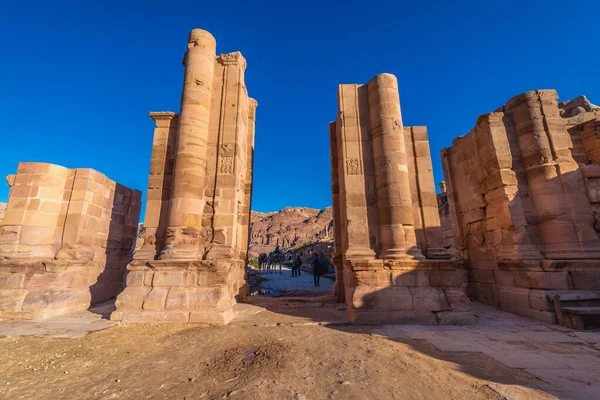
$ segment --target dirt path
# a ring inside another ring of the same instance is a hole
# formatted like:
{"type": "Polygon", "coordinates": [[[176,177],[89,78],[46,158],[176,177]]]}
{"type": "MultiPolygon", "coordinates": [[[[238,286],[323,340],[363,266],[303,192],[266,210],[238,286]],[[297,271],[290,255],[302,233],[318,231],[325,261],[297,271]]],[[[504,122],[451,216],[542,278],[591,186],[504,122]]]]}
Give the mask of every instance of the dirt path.
{"type": "Polygon", "coordinates": [[[501,399],[502,388],[519,387],[527,399],[548,398],[542,393],[512,385],[536,386],[539,382],[532,375],[509,368],[484,355],[454,353],[451,358],[417,341],[404,343],[374,334],[370,327],[327,327],[316,325],[290,325],[268,326],[248,322],[226,327],[128,325],[118,326],[77,339],[62,339],[23,337],[0,338],[0,350],[3,359],[0,365],[0,399],[142,399],[158,398],[173,399],[349,399],[501,399]]]}

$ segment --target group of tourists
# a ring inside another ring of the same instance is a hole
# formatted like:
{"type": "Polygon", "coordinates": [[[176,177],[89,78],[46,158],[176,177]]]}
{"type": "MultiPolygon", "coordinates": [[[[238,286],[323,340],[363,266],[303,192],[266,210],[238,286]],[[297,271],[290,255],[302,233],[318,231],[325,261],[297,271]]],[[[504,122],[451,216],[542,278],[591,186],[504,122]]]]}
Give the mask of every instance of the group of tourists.
{"type": "MultiPolygon", "coordinates": [[[[276,246],[275,250],[269,254],[265,253],[261,253],[258,258],[258,266],[261,271],[265,270],[265,273],[276,273],[276,267],[280,268],[278,273],[282,274],[282,265],[285,263],[291,267],[292,277],[297,277],[301,276],[301,266],[303,265],[303,261],[300,255],[288,255],[286,261],[286,255],[280,251],[279,246],[276,246]]],[[[314,283],[315,287],[320,286],[320,277],[327,272],[325,265],[321,262],[319,253],[315,253],[312,258],[310,264],[312,268],[314,283]]]]}

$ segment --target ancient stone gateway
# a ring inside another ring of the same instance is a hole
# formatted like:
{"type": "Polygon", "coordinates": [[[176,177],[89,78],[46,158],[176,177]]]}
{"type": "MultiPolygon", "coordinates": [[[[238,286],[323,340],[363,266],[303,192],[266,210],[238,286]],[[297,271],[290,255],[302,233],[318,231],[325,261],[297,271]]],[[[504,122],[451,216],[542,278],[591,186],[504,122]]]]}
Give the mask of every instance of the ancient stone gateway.
{"type": "MultiPolygon", "coordinates": [[[[206,31],[195,29],[190,33],[184,61],[185,73],[180,114],[161,112],[149,114],[156,122],[149,182],[145,245],[135,255],[128,267],[127,286],[117,300],[112,319],[124,322],[154,322],[226,324],[233,318],[233,304],[246,295],[244,280],[251,194],[255,112],[257,103],[248,97],[244,82],[245,60],[239,52],[217,56],[215,39],[206,31]]],[[[466,271],[461,264],[449,261],[443,248],[426,127],[402,127],[396,78],[386,74],[375,77],[368,85],[341,85],[339,92],[340,114],[330,128],[334,218],[336,236],[334,261],[337,271],[336,296],[347,304],[349,318],[357,323],[415,321],[430,323],[466,322],[473,318],[464,291],[466,271]]]]}

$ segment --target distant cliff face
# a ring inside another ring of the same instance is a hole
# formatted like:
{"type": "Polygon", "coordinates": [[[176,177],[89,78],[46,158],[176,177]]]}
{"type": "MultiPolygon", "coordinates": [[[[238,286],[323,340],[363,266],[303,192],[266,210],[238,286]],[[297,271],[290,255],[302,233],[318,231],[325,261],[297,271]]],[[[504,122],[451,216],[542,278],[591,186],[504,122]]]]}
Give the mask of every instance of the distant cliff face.
{"type": "Polygon", "coordinates": [[[314,242],[333,242],[333,231],[332,208],[328,207],[322,210],[307,208],[289,207],[277,212],[263,213],[253,211],[251,214],[249,252],[251,256],[255,256],[263,252],[267,253],[274,250],[277,245],[283,250],[314,242]]]}

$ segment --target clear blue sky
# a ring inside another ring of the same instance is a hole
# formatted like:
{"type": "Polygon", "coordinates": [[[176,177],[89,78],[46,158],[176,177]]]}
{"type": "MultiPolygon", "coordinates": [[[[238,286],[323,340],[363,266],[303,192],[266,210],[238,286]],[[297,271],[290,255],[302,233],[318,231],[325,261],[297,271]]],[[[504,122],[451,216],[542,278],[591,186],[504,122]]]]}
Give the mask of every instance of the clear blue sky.
{"type": "MultiPolygon", "coordinates": [[[[364,83],[377,73],[388,72],[398,76],[404,124],[428,126],[436,181],[443,180],[438,151],[450,144],[452,139],[469,131],[479,115],[496,109],[512,96],[531,89],[556,88],[563,100],[585,93],[592,102],[600,103],[598,24],[600,2],[580,2],[575,5],[556,0],[455,1],[249,1],[5,1],[0,14],[0,147],[0,175],[13,174],[19,161],[44,161],[71,167],[93,167],[126,186],[146,191],[153,127],[148,111],[178,111],[183,73],[181,61],[190,28],[208,29],[217,38],[218,52],[242,51],[248,62],[246,79],[249,95],[258,100],[253,210],[270,211],[289,206],[325,207],[331,204],[329,168],[328,122],[336,116],[336,88],[339,83],[364,83]]],[[[6,201],[9,189],[1,184],[0,201],[6,201]]]]}

